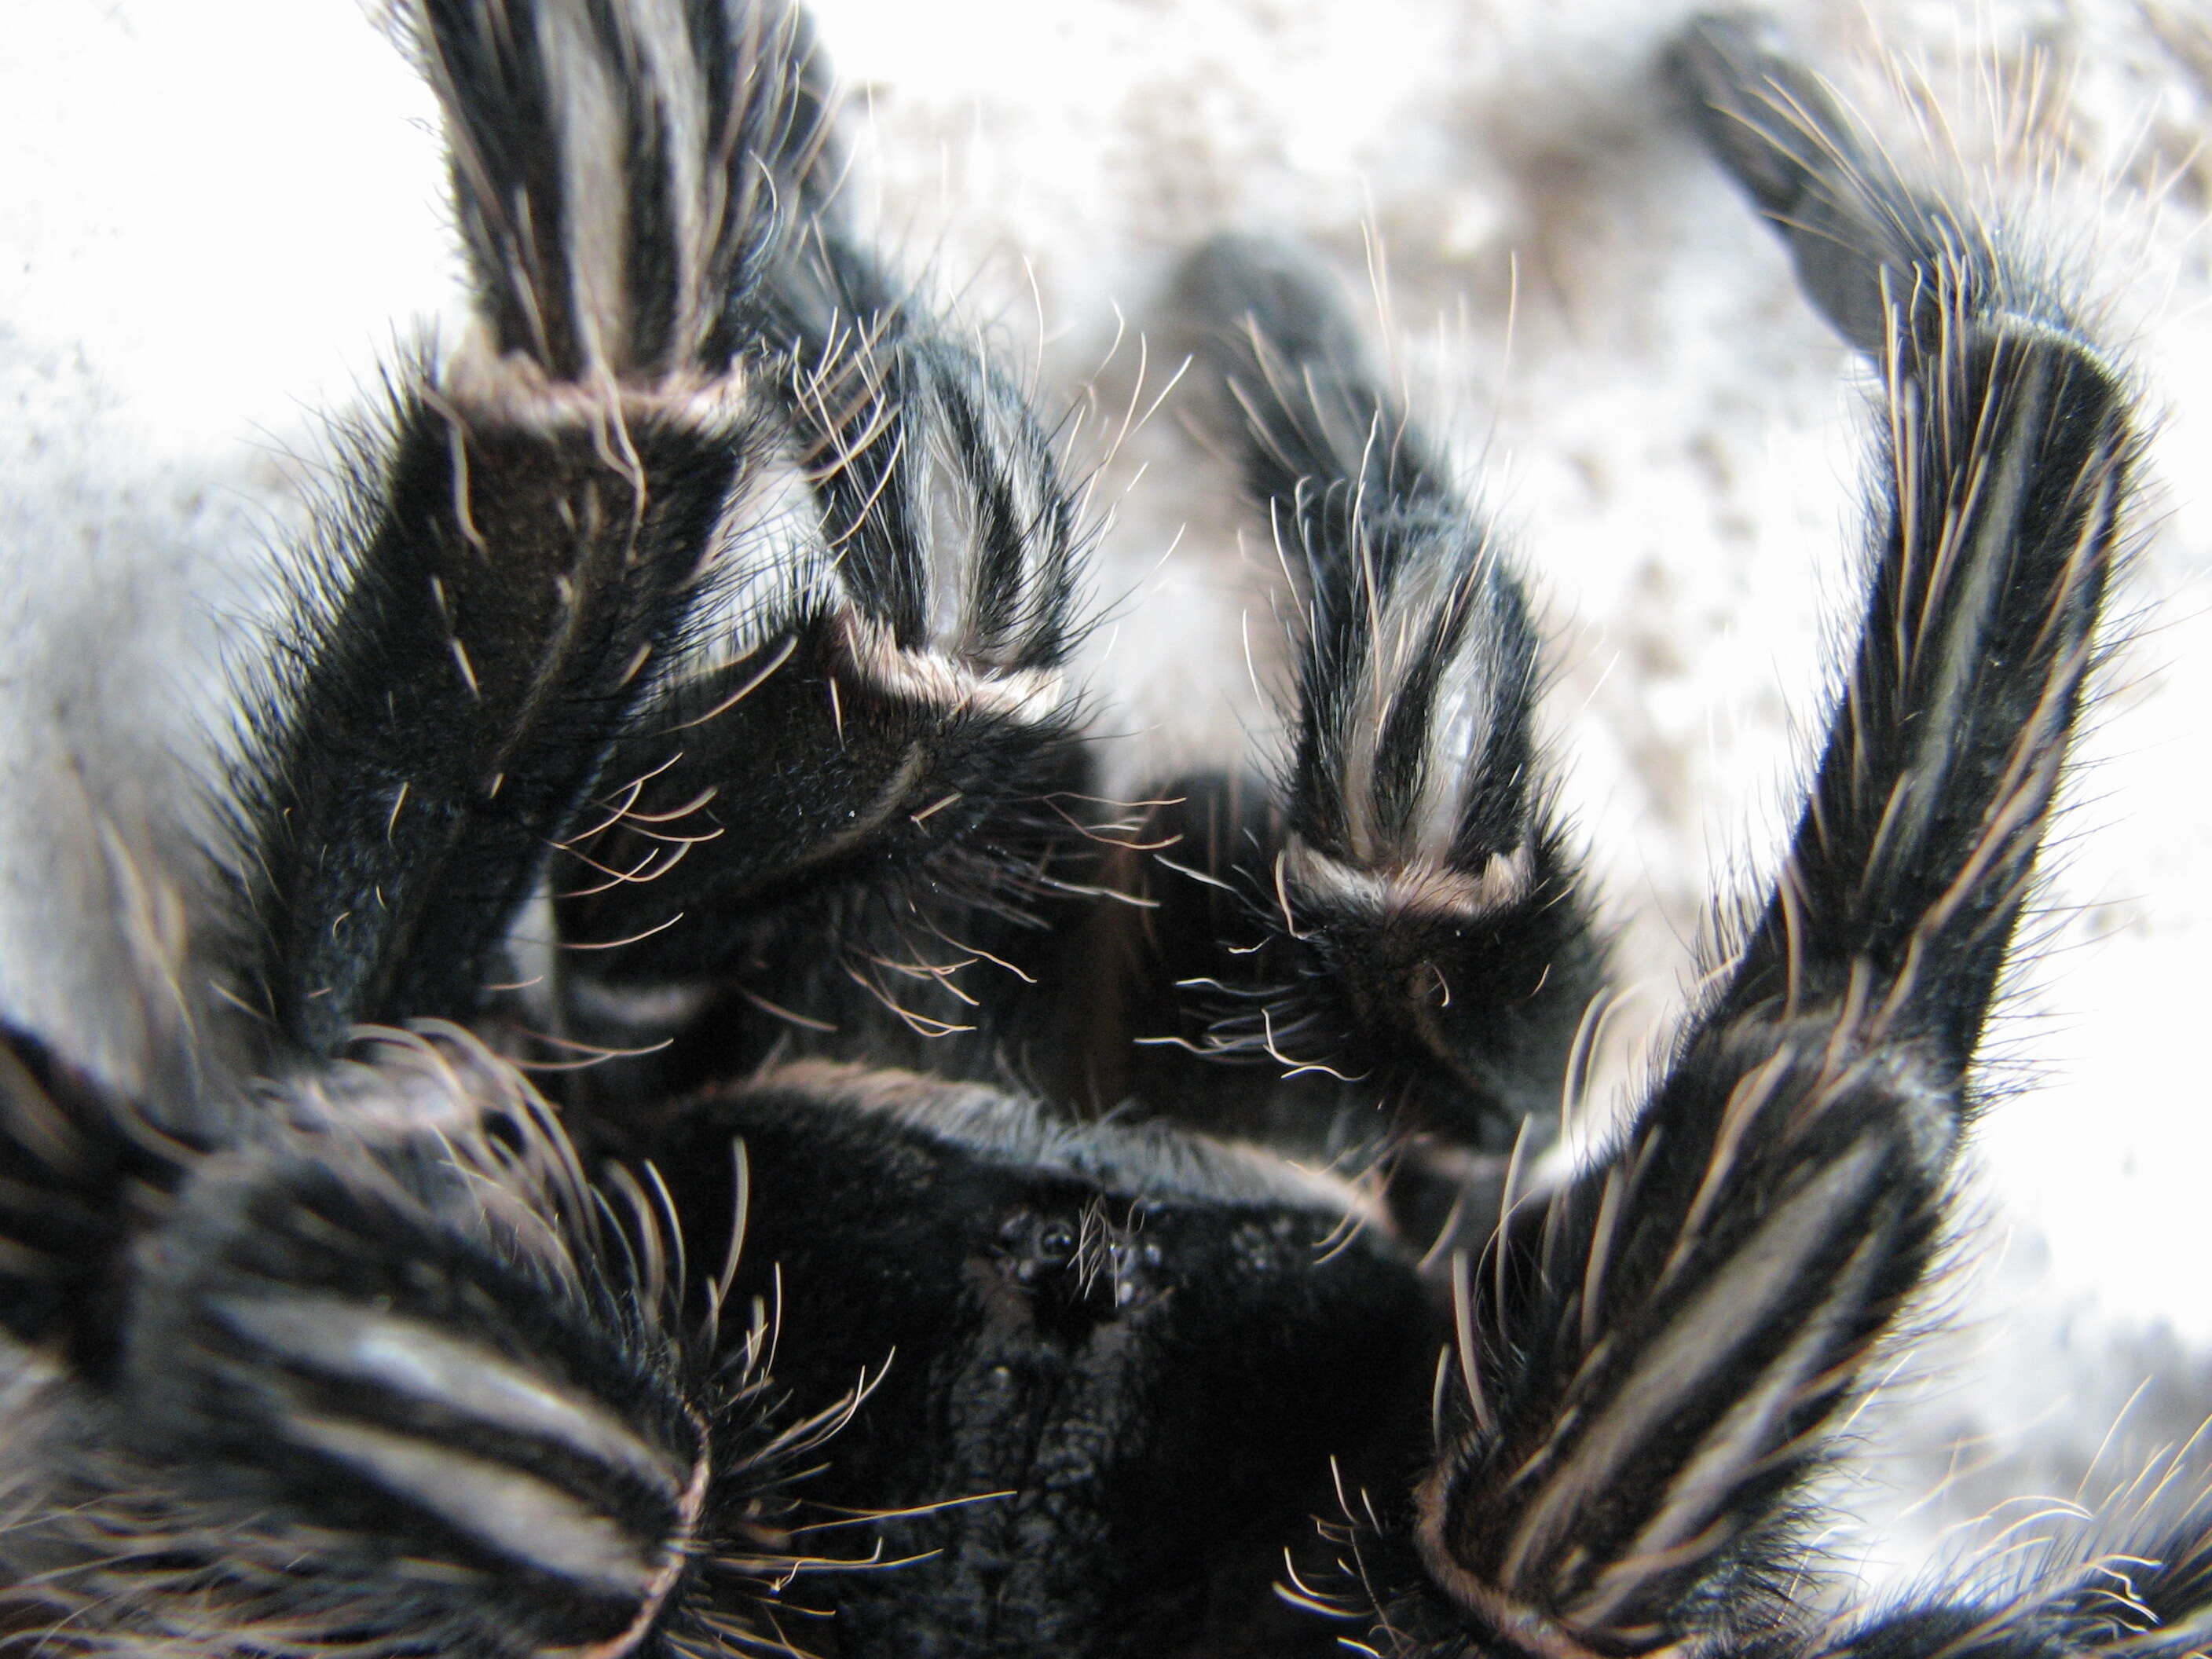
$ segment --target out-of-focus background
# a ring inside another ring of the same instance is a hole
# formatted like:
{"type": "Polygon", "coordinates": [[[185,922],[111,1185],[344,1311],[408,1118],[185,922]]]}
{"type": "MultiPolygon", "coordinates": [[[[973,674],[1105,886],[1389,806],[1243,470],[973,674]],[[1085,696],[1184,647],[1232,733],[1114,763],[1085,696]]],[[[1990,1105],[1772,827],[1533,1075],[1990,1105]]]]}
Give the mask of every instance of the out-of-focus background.
{"type": "MultiPolygon", "coordinates": [[[[1176,254],[1216,229],[1291,231],[1318,243],[1364,295],[1410,396],[1517,538],[1547,621],[1556,678],[1547,712],[1569,803],[1624,944],[1609,1089],[1625,1088],[1680,997],[1709,892],[1739,890],[1774,856],[1854,593],[1869,379],[1796,296],[1780,250],[1697,150],[1657,70],[1680,0],[817,0],[814,9],[853,94],[854,203],[886,245],[1067,410],[1078,461],[1098,465],[1100,629],[1090,670],[1128,778],[1270,732],[1260,696],[1281,635],[1267,599],[1273,552],[1242,517],[1225,471],[1193,434],[1160,301],[1176,254]]],[[[457,307],[430,102],[353,0],[8,0],[0,107],[0,1008],[125,1071],[138,1035],[125,985],[131,941],[170,925],[140,878],[190,827],[221,718],[222,658],[251,659],[270,567],[301,514],[287,468],[400,343],[457,307]]],[[[2206,1031],[2212,941],[2212,11],[2200,0],[1804,0],[1777,8],[1796,42],[1902,150],[1927,137],[1955,176],[1991,178],[2092,275],[2089,291],[2156,416],[2141,558],[2122,596],[2136,627],[2113,661],[2038,933],[2048,946],[1995,1033],[1993,1081],[2021,1088],[1986,1120],[1949,1323],[1905,1360],[1898,1399],[1861,1419],[1869,1468],[1844,1487],[1838,1548],[1885,1577],[2115,1483],[2212,1414],[2212,1298],[2203,1263],[2212,1130],[2206,1031]]]]}

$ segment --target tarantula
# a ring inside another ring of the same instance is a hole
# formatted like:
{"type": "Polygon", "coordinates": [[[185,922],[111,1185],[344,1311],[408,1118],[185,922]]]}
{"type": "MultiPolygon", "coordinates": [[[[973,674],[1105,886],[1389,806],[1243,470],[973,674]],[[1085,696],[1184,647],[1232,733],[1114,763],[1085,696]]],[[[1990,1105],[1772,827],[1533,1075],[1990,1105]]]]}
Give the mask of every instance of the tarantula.
{"type": "Polygon", "coordinates": [[[2004,228],[1906,179],[1751,18],[1703,19],[1669,60],[1712,151],[1787,241],[1809,299],[1881,372],[1887,403],[1866,619],[1790,850],[1638,1109],[1604,1146],[1555,1181],[1529,1172],[1578,1065],[1607,960],[1531,729],[1540,647],[1511,559],[1384,383],[1330,277],[1294,246],[1224,237],[1185,261],[1176,300],[1255,506],[1284,553],[1300,625],[1281,768],[1167,779],[1139,803],[1103,800],[1069,660],[1085,616],[1083,522],[1050,435],[1018,389],[857,238],[840,204],[836,103],[805,14],[775,0],[411,0],[394,15],[441,104],[476,314],[465,341],[397,369],[252,691],[225,848],[235,930],[202,951],[231,1026],[197,1019],[153,1085],[129,1092],[22,1029],[0,1043],[1,1649],[191,1655],[1272,1652],[1829,1655],[2195,1651],[2212,1519],[2187,1509],[2053,1551],[2033,1577],[1820,1617],[1809,1486],[1942,1246],[1980,1034],[2027,893],[2095,645],[2136,450],[2128,380],[2004,228]]]}

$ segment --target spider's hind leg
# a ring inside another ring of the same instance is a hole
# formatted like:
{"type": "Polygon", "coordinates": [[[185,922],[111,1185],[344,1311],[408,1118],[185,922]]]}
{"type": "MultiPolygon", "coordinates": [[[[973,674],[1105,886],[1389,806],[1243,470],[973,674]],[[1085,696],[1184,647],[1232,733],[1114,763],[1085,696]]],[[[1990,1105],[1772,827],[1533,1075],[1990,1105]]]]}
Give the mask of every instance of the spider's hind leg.
{"type": "Polygon", "coordinates": [[[1280,243],[1223,237],[1191,256],[1179,282],[1183,312],[1201,338],[1201,358],[1240,412],[1245,485],[1266,511],[1304,598],[1293,741],[1278,826],[1260,838],[1256,885],[1282,998],[1215,1025],[1216,1046],[1260,1048],[1292,1070],[1309,1066],[1358,1078],[1374,1094],[1408,1103],[1415,1118],[1480,1146],[1508,1144],[1522,1123],[1555,1113],[1577,1028],[1601,980],[1603,951],[1549,800],[1531,720],[1540,676],[1536,630],[1509,556],[1373,369],[1334,281],[1300,249],[1280,243]]]}

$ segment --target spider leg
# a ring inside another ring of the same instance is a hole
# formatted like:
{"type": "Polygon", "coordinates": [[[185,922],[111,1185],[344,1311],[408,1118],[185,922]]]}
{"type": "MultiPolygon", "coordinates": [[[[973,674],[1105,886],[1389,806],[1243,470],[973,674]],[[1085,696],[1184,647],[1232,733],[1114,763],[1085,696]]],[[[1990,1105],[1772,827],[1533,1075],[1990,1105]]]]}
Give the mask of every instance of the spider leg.
{"type": "Polygon", "coordinates": [[[763,1330],[709,1364],[717,1334],[688,1316],[681,1244],[652,1180],[606,1171],[592,1185],[547,1104],[475,1041],[452,1029],[383,1034],[314,1078],[269,1096],[255,1144],[212,1154],[139,1135],[94,1224],[53,1206],[27,1226],[22,1185],[66,1169],[76,1185],[118,1165],[87,1154],[124,1139],[121,1113],[14,1039],[0,1050],[5,1133],[45,1155],[13,1176],[0,1214],[0,1322],[47,1356],[14,1374],[0,1467],[0,1646],[23,1638],[44,1651],[328,1652],[526,1656],[556,1648],[617,1658],[659,1632],[747,1620],[752,1593],[697,1558],[744,1553],[744,1517],[769,1520],[788,1453],[760,1393],[763,1330]],[[26,1273],[20,1245],[75,1249],[26,1273]]]}
{"type": "Polygon", "coordinates": [[[805,37],[781,8],[700,3],[649,25],[642,9],[569,0],[410,0],[396,12],[444,109],[457,212],[474,295],[473,331],[448,358],[403,365],[382,428],[359,440],[351,485],[309,557],[295,628],[251,707],[274,708],[248,736],[244,879],[256,925],[245,995],[291,1046],[327,1054],[357,1021],[467,1012],[476,1006],[506,929],[595,787],[606,757],[681,646],[732,498],[752,483],[769,441],[756,374],[735,361],[729,296],[756,287],[783,224],[768,168],[806,112],[793,58],[805,37]]]}
{"type": "MultiPolygon", "coordinates": [[[[2202,1650],[2208,1620],[2212,1620],[2212,1517],[2202,1496],[2165,1518],[2139,1511],[2120,1524],[2088,1521],[2069,1527],[2021,1561],[1978,1573],[1970,1566],[1951,1584],[1921,1588],[1885,1603],[1844,1612],[1812,1632],[1799,1632],[1764,1650],[1773,1659],[2053,1659],[2061,1655],[2139,1655],[2170,1659],[2202,1650]]],[[[2174,1468],[2154,1464],[2143,1479],[2154,1492],[2152,1510],[2174,1468]]]]}
{"type": "Polygon", "coordinates": [[[1046,866],[1077,831],[1045,799],[1079,785],[1084,769],[1066,665],[1074,627],[1079,537],[1074,500],[1027,399],[975,342],[958,337],[854,240],[818,179],[833,170],[825,141],[791,193],[811,204],[805,228],[744,314],[757,336],[756,369],[777,400],[803,476],[819,556],[795,561],[760,605],[749,647],[661,694],[610,763],[604,829],[577,848],[588,866],[558,901],[562,937],[591,949],[580,973],[602,995],[728,975],[757,1004],[804,1009],[812,1028],[840,1024],[854,1054],[887,1057],[910,1038],[963,1030],[978,1007],[951,980],[961,963],[1021,948],[1000,942],[1052,880],[1046,866]]]}
{"type": "Polygon", "coordinates": [[[1915,191],[1750,20],[1709,17],[1680,44],[1674,70],[1716,138],[1717,153],[1759,201],[1771,182],[1739,155],[1752,131],[1768,131],[1765,175],[1797,173],[1790,198],[1820,230],[1810,241],[1793,210],[1787,228],[1807,289],[1848,337],[1875,355],[1887,383],[1882,481],[1888,501],[1876,542],[1869,615],[1790,857],[1715,1012],[1840,1005],[1868,976],[1914,1008],[1916,1030],[1962,1070],[1978,1041],[2027,890],[2087,669],[2133,442],[2124,386],[2047,280],[2001,227],[1962,215],[1915,191]],[[1858,319],[1870,308],[1887,321],[1872,341],[1858,319]]]}
{"type": "Polygon", "coordinates": [[[1264,506],[1305,599],[1293,738],[1280,828],[1256,850],[1273,968],[1292,993],[1274,1008],[1215,1028],[1218,1043],[1262,1044],[1285,1064],[1360,1077],[1476,1144],[1508,1143],[1523,1120],[1554,1114],[1576,1029],[1601,979],[1603,948],[1575,886],[1576,870],[1548,799],[1530,720],[1540,676],[1536,630],[1504,551],[1370,367],[1335,283],[1299,249],[1279,243],[1224,237],[1193,255],[1179,282],[1183,309],[1200,333],[1202,359],[1240,410],[1246,488],[1264,506]]]}
{"type": "Polygon", "coordinates": [[[821,893],[959,854],[1006,804],[1030,801],[1060,777],[1073,721],[1064,664],[1073,581],[1074,518],[1048,447],[1014,389],[963,344],[879,314],[858,332],[842,327],[828,362],[791,362],[790,399],[818,429],[815,492],[836,563],[817,591],[795,596],[769,642],[661,698],[608,773],[625,781],[623,813],[583,850],[605,870],[635,870],[653,836],[702,838],[651,878],[596,883],[562,903],[563,933],[582,940],[640,938],[597,954],[592,965],[607,981],[653,982],[728,966],[752,947],[755,919],[821,893]]]}
{"type": "Polygon", "coordinates": [[[1462,1335],[1437,1407],[1436,1465],[1368,1554],[1386,1633],[1407,1652],[1637,1653],[1686,1642],[1719,1648],[1804,1647],[1790,1626],[1792,1526],[1838,1417],[1937,1253],[1955,1149],[1974,1101],[1969,1066],[2024,902],[2089,671],[2134,445],[2127,386],[1996,228],[1921,204],[1832,113],[1789,96],[1804,72],[1747,46],[1741,24],[1710,19],[1691,33],[1680,60],[1691,87],[1723,113],[1757,109],[1774,132],[1763,152],[1741,134],[1721,154],[1753,178],[1802,167],[1855,252],[1821,270],[1860,269],[1879,296],[1886,406],[1869,605],[1802,817],[1773,886],[1658,1082],[1610,1150],[1565,1187],[1510,1210],[1487,1257],[1461,1285],[1462,1335]]]}

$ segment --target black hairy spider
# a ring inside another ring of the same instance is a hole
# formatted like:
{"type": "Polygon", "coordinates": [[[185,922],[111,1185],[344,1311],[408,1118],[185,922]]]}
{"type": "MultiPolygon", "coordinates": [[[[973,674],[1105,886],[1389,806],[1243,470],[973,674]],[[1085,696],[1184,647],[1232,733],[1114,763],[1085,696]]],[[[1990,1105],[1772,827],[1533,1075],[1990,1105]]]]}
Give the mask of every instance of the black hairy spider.
{"type": "Polygon", "coordinates": [[[1850,1616],[1820,1617],[1811,1482],[1942,1245],[1977,1048],[2027,892],[2081,697],[2136,452],[2128,382],[2002,228],[1905,179],[1749,17],[1702,20],[1669,59],[1711,150],[1788,242],[1808,296],[1881,374],[1887,399],[1865,622],[1790,850],[1638,1110],[1579,1170],[1537,1180],[1607,966],[1530,730],[1539,645],[1511,561],[1383,382],[1330,278],[1295,246],[1224,237],[1188,256],[1175,297],[1223,433],[1293,578],[1297,660],[1281,771],[1172,776],[1133,805],[1103,800],[1069,659],[1088,612],[1076,498],[1024,394],[854,234],[833,100],[805,15],[777,0],[407,0],[393,15],[441,104],[476,313],[465,341],[397,369],[248,703],[212,996],[183,985],[173,1065],[129,1091],[20,1028],[0,1043],[0,1650],[191,1656],[1240,1653],[1917,1655],[2195,1652],[2212,1554],[2201,1506],[2063,1547],[2002,1593],[1965,1583],[1850,1616]]]}

